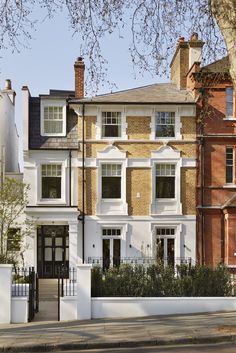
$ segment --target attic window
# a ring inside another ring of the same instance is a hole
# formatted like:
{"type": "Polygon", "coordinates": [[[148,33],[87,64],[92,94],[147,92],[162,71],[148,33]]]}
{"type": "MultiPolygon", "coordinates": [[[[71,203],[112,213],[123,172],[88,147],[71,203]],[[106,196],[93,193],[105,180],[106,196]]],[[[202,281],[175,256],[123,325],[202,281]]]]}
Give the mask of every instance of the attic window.
{"type": "Polygon", "coordinates": [[[226,90],[226,117],[233,117],[234,109],[234,96],[233,98],[234,94],[233,87],[227,87],[226,90]]]}
{"type": "Polygon", "coordinates": [[[41,103],[41,135],[44,136],[65,136],[66,132],[66,106],[64,101],[56,102],[50,101],[50,102],[42,100],[41,103]]]}

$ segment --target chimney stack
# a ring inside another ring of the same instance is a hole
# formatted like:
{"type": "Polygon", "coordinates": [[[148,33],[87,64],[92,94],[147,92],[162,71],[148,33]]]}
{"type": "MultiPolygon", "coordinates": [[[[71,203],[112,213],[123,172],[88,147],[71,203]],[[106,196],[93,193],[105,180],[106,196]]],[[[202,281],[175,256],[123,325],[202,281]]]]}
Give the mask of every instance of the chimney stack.
{"type": "Polygon", "coordinates": [[[198,39],[198,33],[193,33],[189,41],[185,41],[184,37],[180,37],[177,43],[176,50],[170,65],[171,71],[171,81],[177,85],[179,89],[186,89],[187,81],[187,74],[190,69],[195,62],[201,62],[201,55],[202,49],[204,42],[198,39]]]}
{"type": "Polygon", "coordinates": [[[75,96],[78,98],[83,98],[84,96],[84,75],[85,65],[82,57],[78,57],[74,64],[75,76],[75,96]]]}

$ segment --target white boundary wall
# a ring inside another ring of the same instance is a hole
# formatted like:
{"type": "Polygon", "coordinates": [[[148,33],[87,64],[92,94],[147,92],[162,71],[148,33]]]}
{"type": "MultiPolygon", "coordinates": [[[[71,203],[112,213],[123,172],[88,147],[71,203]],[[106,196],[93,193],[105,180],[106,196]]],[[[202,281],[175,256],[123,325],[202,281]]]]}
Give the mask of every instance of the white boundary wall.
{"type": "Polygon", "coordinates": [[[231,311],[236,310],[236,297],[176,297],[154,298],[153,297],[147,298],[115,297],[117,298],[92,298],[92,318],[122,318],[137,317],[157,315],[183,314],[209,312],[224,311],[231,311]]]}
{"type": "Polygon", "coordinates": [[[27,323],[28,321],[28,297],[13,297],[11,300],[11,323],[27,323]]]}
{"type": "Polygon", "coordinates": [[[138,297],[117,297],[91,298],[91,265],[84,265],[77,265],[77,295],[73,297],[67,297],[61,298],[61,321],[68,320],[78,320],[102,318],[119,318],[140,317],[156,315],[184,314],[210,312],[223,311],[232,311],[236,310],[236,297],[159,297],[155,298],[151,297],[146,297],[142,298],[138,297]]]}

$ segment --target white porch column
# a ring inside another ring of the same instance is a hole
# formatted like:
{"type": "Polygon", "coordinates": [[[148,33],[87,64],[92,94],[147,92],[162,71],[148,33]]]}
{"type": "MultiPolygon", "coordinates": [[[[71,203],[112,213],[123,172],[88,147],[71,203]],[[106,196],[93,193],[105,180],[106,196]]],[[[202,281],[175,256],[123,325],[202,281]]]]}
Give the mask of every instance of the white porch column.
{"type": "Polygon", "coordinates": [[[79,264],[81,265],[77,265],[77,318],[78,320],[91,319],[91,271],[92,265],[90,264],[79,264]]]}
{"type": "Polygon", "coordinates": [[[72,222],[69,222],[69,266],[72,267],[76,268],[76,266],[78,262],[78,222],[76,221],[72,222]]]}
{"type": "Polygon", "coordinates": [[[10,323],[11,319],[11,295],[12,275],[12,265],[10,264],[0,264],[0,289],[1,287],[0,294],[0,323],[10,323]]]}

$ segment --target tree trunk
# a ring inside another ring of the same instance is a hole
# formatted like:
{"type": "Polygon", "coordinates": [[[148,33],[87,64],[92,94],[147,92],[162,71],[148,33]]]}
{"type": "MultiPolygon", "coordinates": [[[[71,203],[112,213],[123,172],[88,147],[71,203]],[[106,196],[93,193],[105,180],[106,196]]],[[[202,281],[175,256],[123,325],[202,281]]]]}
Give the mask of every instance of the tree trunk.
{"type": "Polygon", "coordinates": [[[210,2],[212,13],[215,18],[224,38],[229,57],[230,67],[230,74],[232,78],[234,89],[236,92],[236,0],[210,0],[210,2]]]}

